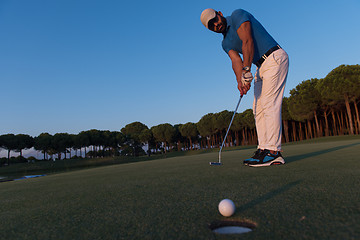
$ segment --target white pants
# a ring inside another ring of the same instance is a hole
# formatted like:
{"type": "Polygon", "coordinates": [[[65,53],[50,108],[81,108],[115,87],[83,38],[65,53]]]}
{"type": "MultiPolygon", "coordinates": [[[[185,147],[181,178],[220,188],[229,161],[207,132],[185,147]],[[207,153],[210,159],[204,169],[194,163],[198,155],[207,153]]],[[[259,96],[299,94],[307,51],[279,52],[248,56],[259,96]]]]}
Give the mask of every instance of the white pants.
{"type": "Polygon", "coordinates": [[[276,151],[281,151],[282,122],[281,115],[281,111],[282,101],[288,72],[289,62],[287,53],[282,49],[278,49],[268,56],[268,57],[256,71],[254,85],[254,95],[253,110],[258,138],[258,148],[276,151]]]}

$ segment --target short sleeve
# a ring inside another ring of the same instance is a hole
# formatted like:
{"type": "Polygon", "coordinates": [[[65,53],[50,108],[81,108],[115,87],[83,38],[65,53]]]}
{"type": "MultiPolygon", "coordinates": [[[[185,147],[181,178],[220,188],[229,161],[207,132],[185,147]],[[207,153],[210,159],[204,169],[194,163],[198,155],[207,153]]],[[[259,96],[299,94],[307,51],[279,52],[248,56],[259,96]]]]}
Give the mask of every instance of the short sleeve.
{"type": "Polygon", "coordinates": [[[231,49],[227,46],[226,47],[223,41],[222,46],[223,50],[228,54],[231,49]]]}
{"type": "Polygon", "coordinates": [[[233,12],[231,16],[232,23],[236,30],[241,26],[241,24],[247,21],[249,21],[251,20],[251,16],[248,12],[241,9],[238,9],[233,12]]]}

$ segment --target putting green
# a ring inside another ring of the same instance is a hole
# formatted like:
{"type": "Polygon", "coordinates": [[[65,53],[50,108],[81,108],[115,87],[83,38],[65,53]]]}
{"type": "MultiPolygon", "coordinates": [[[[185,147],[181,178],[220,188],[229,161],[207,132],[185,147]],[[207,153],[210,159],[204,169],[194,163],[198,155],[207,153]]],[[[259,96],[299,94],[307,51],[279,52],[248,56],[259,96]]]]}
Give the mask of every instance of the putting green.
{"type": "Polygon", "coordinates": [[[283,155],[287,164],[280,166],[253,168],[242,166],[242,160],[250,156],[255,149],[223,151],[222,156],[223,166],[209,166],[209,161],[217,161],[217,152],[188,156],[110,166],[51,175],[45,177],[0,183],[0,232],[3,239],[238,239],[360,239],[360,233],[360,156],[360,137],[344,137],[285,145],[283,155]],[[251,222],[257,226],[253,231],[242,235],[215,235],[209,228],[210,222],[226,219],[251,222]],[[233,200],[237,208],[235,214],[229,218],[222,217],[218,212],[217,205],[224,197],[233,200]]]}

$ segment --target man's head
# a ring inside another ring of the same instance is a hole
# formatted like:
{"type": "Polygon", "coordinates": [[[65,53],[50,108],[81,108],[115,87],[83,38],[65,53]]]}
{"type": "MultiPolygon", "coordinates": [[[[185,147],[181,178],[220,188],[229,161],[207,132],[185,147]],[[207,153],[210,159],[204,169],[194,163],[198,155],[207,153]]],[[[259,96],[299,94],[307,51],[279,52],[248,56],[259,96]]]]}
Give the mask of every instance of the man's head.
{"type": "Polygon", "coordinates": [[[213,9],[209,8],[203,11],[200,18],[204,26],[210,30],[218,33],[222,33],[226,32],[227,25],[226,18],[224,18],[222,13],[220,11],[218,12],[213,9]]]}

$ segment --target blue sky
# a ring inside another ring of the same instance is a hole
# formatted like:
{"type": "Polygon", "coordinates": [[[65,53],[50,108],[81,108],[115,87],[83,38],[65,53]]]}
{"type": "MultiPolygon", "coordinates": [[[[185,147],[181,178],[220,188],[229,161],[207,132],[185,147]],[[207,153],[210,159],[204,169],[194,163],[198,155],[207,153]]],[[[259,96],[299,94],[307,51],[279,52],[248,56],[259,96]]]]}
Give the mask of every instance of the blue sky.
{"type": "MultiPolygon", "coordinates": [[[[302,81],[312,78],[322,78],[333,69],[342,64],[360,64],[359,0],[331,1],[276,1],[233,1],[185,0],[181,1],[155,0],[151,1],[79,0],[0,0],[0,99],[1,105],[0,134],[12,133],[17,134],[22,133],[36,136],[43,132],[54,134],[61,132],[76,133],[91,129],[118,131],[127,124],[139,121],[150,127],[164,123],[176,124],[199,121],[203,115],[227,110],[234,111],[239,95],[229,59],[221,47],[222,36],[209,31],[200,22],[201,10],[210,7],[222,11],[226,17],[235,9],[242,8],[252,13],[288,53],[290,57],[290,70],[284,96],[289,96],[289,91],[302,81]]],[[[252,88],[240,104],[239,113],[252,107],[253,93],[252,88]]]]}

